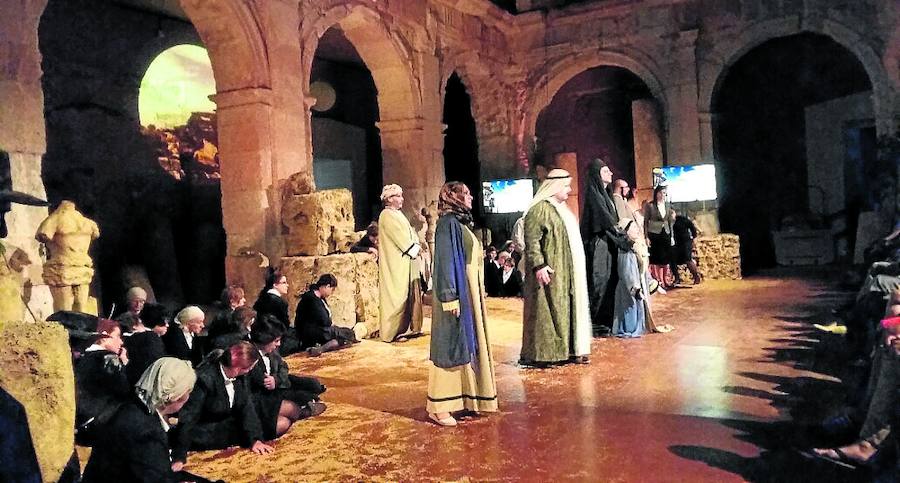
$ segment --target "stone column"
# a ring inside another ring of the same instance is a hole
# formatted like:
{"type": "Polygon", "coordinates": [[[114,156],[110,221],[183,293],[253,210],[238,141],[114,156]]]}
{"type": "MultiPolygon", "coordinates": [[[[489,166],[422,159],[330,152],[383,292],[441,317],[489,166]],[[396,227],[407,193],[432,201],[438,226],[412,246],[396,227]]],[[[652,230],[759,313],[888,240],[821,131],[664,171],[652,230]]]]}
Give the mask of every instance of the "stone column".
{"type": "Polygon", "coordinates": [[[404,212],[409,216],[437,198],[440,188],[445,181],[442,151],[443,130],[447,127],[439,122],[416,119],[379,121],[376,126],[380,129],[383,154],[383,176],[384,184],[396,183],[404,188],[404,212]]]}
{"type": "Polygon", "coordinates": [[[213,99],[217,103],[222,202],[223,223],[227,239],[226,264],[226,277],[229,283],[240,283],[245,279],[241,269],[250,255],[260,253],[270,255],[278,253],[278,218],[273,210],[270,195],[273,182],[273,143],[269,126],[273,111],[271,89],[249,88],[216,94],[213,99]]]}
{"type": "Polygon", "coordinates": [[[705,164],[714,164],[716,159],[714,149],[713,128],[713,124],[715,121],[715,114],[710,112],[699,112],[698,115],[699,122],[700,150],[701,162],[705,164]]]}
{"type": "Polygon", "coordinates": [[[632,102],[635,172],[635,176],[633,188],[639,200],[645,199],[653,188],[652,179],[652,169],[662,166],[663,155],[660,113],[656,101],[651,99],[643,99],[632,102]]]}
{"type": "MultiPolygon", "coordinates": [[[[4,66],[0,71],[0,149],[9,153],[10,169],[13,189],[45,199],[46,195],[41,176],[42,157],[46,150],[43,89],[40,80],[42,74],[37,32],[38,22],[47,0],[12,2],[12,6],[0,19],[0,29],[3,33],[4,42],[0,52],[0,65],[4,66]]],[[[3,245],[21,248],[31,263],[15,276],[22,282],[31,286],[30,294],[26,294],[29,306],[39,319],[52,314],[52,299],[48,287],[43,283],[41,259],[38,252],[39,245],[34,239],[35,230],[48,213],[47,208],[29,207],[13,204],[11,212],[6,215],[9,233],[3,245]]],[[[15,250],[7,249],[7,257],[11,256],[15,250]]]]}
{"type": "Polygon", "coordinates": [[[686,165],[697,164],[702,160],[698,106],[698,93],[696,49],[697,30],[681,31],[674,43],[670,66],[671,72],[665,90],[667,104],[668,126],[666,160],[668,165],[686,165]]]}

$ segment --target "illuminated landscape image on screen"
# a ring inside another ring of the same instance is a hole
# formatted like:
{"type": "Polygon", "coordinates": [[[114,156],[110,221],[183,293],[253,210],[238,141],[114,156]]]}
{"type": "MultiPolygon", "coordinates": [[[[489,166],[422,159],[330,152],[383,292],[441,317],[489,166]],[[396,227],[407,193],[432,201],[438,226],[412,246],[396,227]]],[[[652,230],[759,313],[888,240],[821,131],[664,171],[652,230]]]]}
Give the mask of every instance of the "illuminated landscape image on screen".
{"type": "Polygon", "coordinates": [[[662,167],[661,181],[668,186],[667,190],[669,201],[674,202],[706,201],[717,199],[715,166],[711,164],[702,165],[662,167]]]}
{"type": "Polygon", "coordinates": [[[494,213],[492,214],[522,212],[527,208],[533,197],[533,185],[531,179],[508,179],[506,180],[498,180],[487,182],[483,182],[483,197],[485,213],[494,213]]]}

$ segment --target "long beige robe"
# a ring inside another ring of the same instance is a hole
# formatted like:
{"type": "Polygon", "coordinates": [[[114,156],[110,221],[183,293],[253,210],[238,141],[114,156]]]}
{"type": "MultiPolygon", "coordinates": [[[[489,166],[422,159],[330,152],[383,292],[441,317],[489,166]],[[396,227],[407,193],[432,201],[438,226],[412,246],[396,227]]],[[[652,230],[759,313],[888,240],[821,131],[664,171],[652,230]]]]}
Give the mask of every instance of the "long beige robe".
{"type": "MultiPolygon", "coordinates": [[[[476,362],[449,368],[441,368],[432,364],[429,370],[429,377],[426,407],[427,412],[432,413],[453,412],[465,409],[478,412],[494,412],[498,410],[497,391],[487,323],[487,311],[485,299],[484,284],[483,248],[481,243],[472,231],[463,225],[462,230],[466,264],[465,269],[473,315],[477,350],[476,362]]],[[[457,319],[450,311],[460,305],[460,300],[442,303],[435,297],[433,323],[438,324],[457,319]]],[[[442,260],[435,258],[435,270],[446,269],[444,265],[451,264],[449,260],[442,260]]]]}
{"type": "Polygon", "coordinates": [[[386,208],[381,213],[378,220],[379,234],[379,295],[380,337],[382,341],[390,342],[408,331],[414,333],[421,332],[423,317],[422,312],[421,285],[418,261],[409,255],[418,250],[419,238],[402,211],[386,208]]]}

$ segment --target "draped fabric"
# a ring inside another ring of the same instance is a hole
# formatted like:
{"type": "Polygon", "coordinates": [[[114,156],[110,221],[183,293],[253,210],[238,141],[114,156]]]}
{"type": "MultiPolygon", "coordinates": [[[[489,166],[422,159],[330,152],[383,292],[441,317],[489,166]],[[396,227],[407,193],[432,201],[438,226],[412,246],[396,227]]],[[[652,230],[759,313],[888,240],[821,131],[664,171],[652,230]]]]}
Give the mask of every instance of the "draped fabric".
{"type": "Polygon", "coordinates": [[[433,280],[434,296],[441,305],[441,313],[458,308],[460,317],[434,317],[432,328],[431,349],[430,358],[436,366],[446,368],[467,364],[477,358],[473,316],[474,309],[466,274],[466,258],[463,243],[463,226],[452,213],[439,217],[436,227],[433,280]]]}
{"type": "Polygon", "coordinates": [[[581,231],[584,238],[589,240],[592,235],[599,234],[612,230],[619,218],[615,204],[603,184],[600,174],[600,169],[605,165],[600,159],[595,159],[589,165],[584,204],[581,216],[581,231]]]}
{"type": "Polygon", "coordinates": [[[469,228],[461,224],[452,216],[445,216],[440,219],[436,228],[435,273],[435,300],[433,315],[431,345],[432,364],[429,371],[426,410],[430,413],[452,412],[464,409],[481,412],[497,411],[498,406],[496,385],[488,330],[484,286],[483,248],[479,240],[469,228]],[[449,277],[444,271],[456,271],[459,267],[455,260],[448,260],[445,255],[460,256],[459,252],[451,252],[446,249],[455,242],[445,243],[444,239],[453,231],[454,226],[459,228],[459,239],[462,257],[462,280],[456,275],[449,277]],[[457,306],[452,297],[453,292],[446,284],[451,278],[456,284],[457,303],[460,309],[460,318],[455,317],[451,310],[457,306]],[[454,360],[465,361],[467,356],[472,361],[453,366],[454,360]],[[460,319],[469,319],[469,315],[463,314],[471,314],[471,324],[460,319]],[[471,337],[466,329],[466,325],[471,328],[471,337]],[[469,345],[474,338],[474,349],[469,345]],[[459,289],[464,286],[466,295],[459,289]]]}
{"type": "Polygon", "coordinates": [[[417,258],[419,247],[419,239],[406,217],[401,211],[393,209],[384,209],[379,217],[379,250],[378,265],[379,269],[380,337],[382,341],[390,342],[407,331],[420,332],[422,324],[421,283],[417,258]]]}

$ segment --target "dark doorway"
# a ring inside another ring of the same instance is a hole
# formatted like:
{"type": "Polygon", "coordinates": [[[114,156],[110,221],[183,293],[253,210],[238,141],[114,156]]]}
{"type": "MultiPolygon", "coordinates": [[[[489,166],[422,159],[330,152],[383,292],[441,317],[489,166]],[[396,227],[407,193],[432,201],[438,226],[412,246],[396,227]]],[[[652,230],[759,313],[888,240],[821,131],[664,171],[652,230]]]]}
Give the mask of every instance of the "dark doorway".
{"type": "Polygon", "coordinates": [[[772,231],[780,229],[785,217],[808,217],[809,209],[805,121],[805,107],[871,89],[871,85],[863,67],[851,52],[826,36],[806,33],[768,41],[751,50],[732,65],[720,82],[713,99],[714,141],[717,163],[721,231],[739,234],[741,241],[742,269],[747,273],[776,264],[772,231]]]}
{"type": "Polygon", "coordinates": [[[446,85],[443,116],[442,122],[446,125],[443,153],[445,170],[445,177],[447,181],[461,181],[467,185],[475,198],[473,202],[473,214],[477,222],[482,219],[480,166],[478,156],[478,145],[475,122],[471,109],[471,100],[464,84],[457,74],[453,73],[449,78],[446,85]]]}
{"type": "Polygon", "coordinates": [[[552,161],[555,154],[566,152],[577,152],[579,179],[583,180],[586,168],[591,159],[601,157],[609,164],[616,177],[628,180],[631,186],[635,186],[635,145],[632,111],[633,102],[640,99],[653,99],[652,94],[646,84],[635,74],[625,68],[606,66],[589,69],[572,78],[554,95],[552,101],[539,115],[536,125],[536,133],[541,154],[545,163],[552,161]]]}
{"type": "Polygon", "coordinates": [[[382,186],[382,153],[380,135],[376,123],[379,119],[377,92],[373,77],[354,46],[337,26],[326,31],[320,39],[312,65],[310,90],[317,100],[312,109],[313,164],[317,189],[346,188],[353,192],[354,214],[357,229],[365,228],[377,215],[381,207],[379,197],[382,186]]]}

